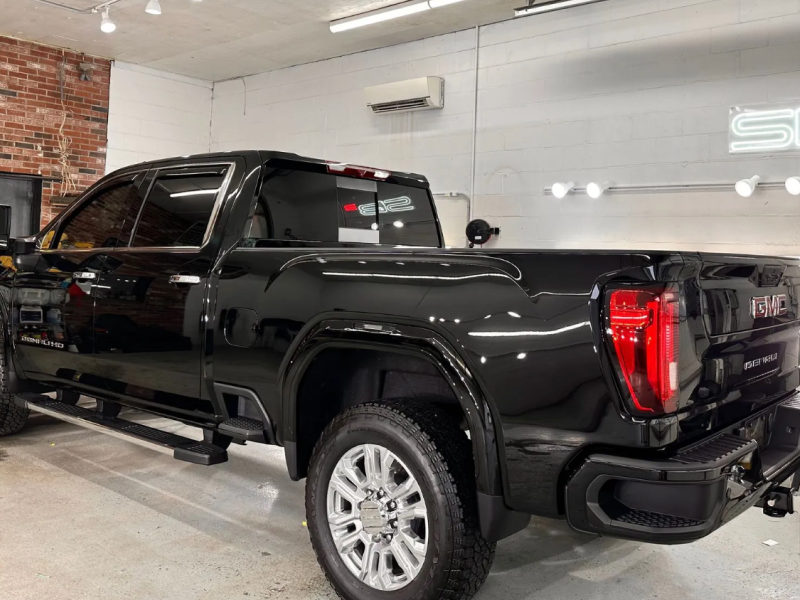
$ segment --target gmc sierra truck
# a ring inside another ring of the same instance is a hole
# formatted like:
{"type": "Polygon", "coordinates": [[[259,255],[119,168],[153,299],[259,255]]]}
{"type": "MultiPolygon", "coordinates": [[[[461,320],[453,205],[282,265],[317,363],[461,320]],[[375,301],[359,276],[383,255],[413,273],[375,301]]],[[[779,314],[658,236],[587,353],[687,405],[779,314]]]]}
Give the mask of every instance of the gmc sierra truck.
{"type": "Polygon", "coordinates": [[[35,236],[8,241],[15,267],[1,276],[0,436],[21,431],[31,411],[125,438],[202,466],[225,462],[230,442],[282,445],[290,478],[306,480],[307,527],[320,564],[338,595],[349,600],[470,598],[489,573],[497,541],[526,527],[531,515],[565,519],[577,531],[660,544],[689,542],[707,535],[751,506],[777,517],[792,512],[792,477],[800,467],[800,259],[659,251],[445,250],[428,181],[419,175],[311,159],[280,152],[240,151],[163,160],[124,168],[101,180],[35,236]],[[120,418],[120,407],[152,413],[202,429],[202,441],[167,433],[120,418]]]}

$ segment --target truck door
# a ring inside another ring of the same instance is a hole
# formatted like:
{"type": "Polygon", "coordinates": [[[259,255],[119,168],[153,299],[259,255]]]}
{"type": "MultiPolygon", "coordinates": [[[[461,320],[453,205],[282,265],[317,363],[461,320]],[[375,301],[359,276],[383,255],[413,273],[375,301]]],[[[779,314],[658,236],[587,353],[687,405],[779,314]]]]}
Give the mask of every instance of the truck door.
{"type": "Polygon", "coordinates": [[[98,282],[108,257],[113,252],[130,206],[141,201],[139,194],[146,171],[127,173],[106,181],[65,212],[53,229],[44,236],[36,267],[33,271],[19,271],[14,278],[11,302],[13,337],[20,366],[26,373],[34,374],[37,378],[66,381],[78,386],[103,387],[94,358],[93,312],[98,282]]]}
{"type": "Polygon", "coordinates": [[[96,305],[96,359],[110,390],[123,396],[131,403],[179,417],[209,415],[217,413],[211,402],[200,399],[204,312],[209,277],[219,244],[212,236],[215,220],[235,169],[232,163],[204,163],[183,167],[158,168],[148,176],[149,192],[136,211],[137,217],[130,227],[126,226],[122,232],[120,246],[114,254],[113,265],[101,274],[96,305]]]}

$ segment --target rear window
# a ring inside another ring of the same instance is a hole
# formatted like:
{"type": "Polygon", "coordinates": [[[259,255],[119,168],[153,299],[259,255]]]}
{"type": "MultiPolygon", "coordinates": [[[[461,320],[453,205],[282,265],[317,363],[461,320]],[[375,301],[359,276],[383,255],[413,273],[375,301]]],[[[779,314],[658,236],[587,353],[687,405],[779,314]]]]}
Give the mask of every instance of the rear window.
{"type": "Polygon", "coordinates": [[[426,190],[390,183],[291,169],[270,169],[265,176],[252,220],[245,235],[245,246],[268,245],[269,241],[281,242],[356,243],[439,247],[440,241],[431,202],[426,190]]]}

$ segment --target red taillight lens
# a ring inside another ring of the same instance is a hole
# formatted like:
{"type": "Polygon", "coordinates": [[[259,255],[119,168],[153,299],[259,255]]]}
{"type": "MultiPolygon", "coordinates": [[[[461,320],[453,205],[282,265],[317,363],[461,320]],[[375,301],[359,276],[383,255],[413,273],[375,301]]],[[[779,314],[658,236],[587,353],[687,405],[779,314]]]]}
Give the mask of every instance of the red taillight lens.
{"type": "Polygon", "coordinates": [[[335,163],[329,162],[326,166],[329,173],[344,175],[366,179],[370,179],[383,181],[391,177],[391,172],[381,169],[343,163],[335,163]]]}
{"type": "Polygon", "coordinates": [[[660,291],[625,289],[612,291],[609,298],[608,317],[608,333],[612,341],[619,367],[632,399],[634,406],[639,412],[652,415],[676,412],[679,387],[678,374],[679,352],[679,294],[675,291],[660,291]]]}

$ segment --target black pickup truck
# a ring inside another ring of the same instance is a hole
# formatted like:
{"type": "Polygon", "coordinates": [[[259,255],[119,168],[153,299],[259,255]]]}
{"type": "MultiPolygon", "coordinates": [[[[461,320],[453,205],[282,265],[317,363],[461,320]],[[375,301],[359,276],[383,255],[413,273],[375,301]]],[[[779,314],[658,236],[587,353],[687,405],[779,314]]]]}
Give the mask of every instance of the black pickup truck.
{"type": "Polygon", "coordinates": [[[424,177],[273,152],[244,151],[171,159],[123,168],[100,181],[36,236],[10,242],[15,267],[1,276],[0,436],[22,430],[30,410],[122,437],[204,466],[224,462],[230,442],[282,445],[291,479],[307,478],[306,507],[309,531],[319,562],[338,594],[352,600],[469,598],[487,577],[497,541],[525,527],[531,514],[565,519],[578,531],[656,543],[681,543],[701,538],[753,505],[776,517],[792,511],[792,477],[800,468],[800,261],[796,259],[676,252],[445,250],[428,183],[424,177]],[[120,418],[121,407],[155,413],[202,429],[202,440],[173,435],[120,418]],[[97,400],[96,407],[78,403],[80,394],[97,400]]]}

